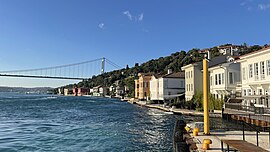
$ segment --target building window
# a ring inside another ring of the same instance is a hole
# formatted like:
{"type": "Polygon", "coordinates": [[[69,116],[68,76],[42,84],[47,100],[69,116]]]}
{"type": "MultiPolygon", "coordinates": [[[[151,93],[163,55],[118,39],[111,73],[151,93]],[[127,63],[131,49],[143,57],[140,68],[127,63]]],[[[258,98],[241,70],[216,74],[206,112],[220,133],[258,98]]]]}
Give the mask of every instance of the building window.
{"type": "MultiPolygon", "coordinates": [[[[220,74],[215,74],[215,84],[217,85],[221,85],[222,84],[222,80],[221,76],[223,75],[220,74]]],[[[223,79],[223,81],[224,81],[224,80],[223,79]]]]}
{"type": "Polygon", "coordinates": [[[254,70],[255,80],[258,80],[259,70],[258,63],[254,63],[254,70]]]}
{"type": "Polygon", "coordinates": [[[146,97],[147,96],[147,92],[144,92],[144,96],[146,97]]]}
{"type": "Polygon", "coordinates": [[[247,91],[245,89],[243,95],[246,96],[247,95],[247,91]]]}
{"type": "Polygon", "coordinates": [[[193,74],[192,76],[192,71],[190,71],[191,77],[192,78],[193,74]]]}
{"type": "Polygon", "coordinates": [[[229,84],[233,84],[234,83],[233,76],[233,72],[229,72],[229,84]]]}
{"type": "Polygon", "coordinates": [[[188,91],[188,84],[186,84],[186,91],[188,91]]]}
{"type": "Polygon", "coordinates": [[[253,68],[252,64],[249,64],[249,78],[252,78],[253,76],[253,68]]]}
{"type": "Polygon", "coordinates": [[[261,79],[265,79],[265,62],[263,61],[261,62],[260,63],[260,71],[261,79]]]}
{"type": "Polygon", "coordinates": [[[221,74],[218,74],[219,78],[219,86],[221,83],[221,74]]]}
{"type": "Polygon", "coordinates": [[[267,75],[270,75],[270,60],[267,60],[267,75]]]}
{"type": "Polygon", "coordinates": [[[182,89],[184,86],[184,82],[182,81],[180,81],[180,85],[182,89]]]}
{"type": "Polygon", "coordinates": [[[216,73],[215,76],[215,85],[218,85],[218,77],[216,73]]]}
{"type": "Polygon", "coordinates": [[[242,68],[242,79],[245,80],[246,80],[246,69],[244,68],[242,68]]]}
{"type": "Polygon", "coordinates": [[[212,86],[212,81],[213,77],[211,75],[210,77],[210,86],[212,86]]]}
{"type": "Polygon", "coordinates": [[[262,89],[259,89],[259,95],[262,95],[262,89]]]}
{"type": "Polygon", "coordinates": [[[252,93],[251,89],[248,89],[248,95],[252,95],[252,93]]]}

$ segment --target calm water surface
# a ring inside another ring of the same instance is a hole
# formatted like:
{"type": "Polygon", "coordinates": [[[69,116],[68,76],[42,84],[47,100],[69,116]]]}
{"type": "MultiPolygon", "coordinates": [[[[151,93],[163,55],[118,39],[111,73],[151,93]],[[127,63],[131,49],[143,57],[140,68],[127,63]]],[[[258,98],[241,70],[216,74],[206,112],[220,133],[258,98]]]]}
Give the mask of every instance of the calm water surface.
{"type": "Polygon", "coordinates": [[[36,95],[7,94],[0,93],[0,151],[10,152],[13,151],[68,151],[77,152],[88,151],[172,151],[172,132],[176,116],[157,110],[149,109],[133,105],[114,99],[109,99],[85,97],[71,97],[36,95]]]}

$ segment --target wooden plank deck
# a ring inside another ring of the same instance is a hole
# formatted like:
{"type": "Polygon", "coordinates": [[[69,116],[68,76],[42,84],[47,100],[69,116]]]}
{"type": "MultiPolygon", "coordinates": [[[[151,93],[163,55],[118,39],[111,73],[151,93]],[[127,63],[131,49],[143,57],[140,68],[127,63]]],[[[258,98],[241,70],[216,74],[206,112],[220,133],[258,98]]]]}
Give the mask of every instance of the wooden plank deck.
{"type": "Polygon", "coordinates": [[[228,152],[230,148],[230,147],[235,150],[237,150],[241,152],[268,152],[268,151],[264,149],[253,144],[246,141],[240,140],[221,140],[221,147],[223,152],[226,148],[228,152]],[[223,143],[224,143],[228,146],[224,149],[223,145],[224,147],[223,143]]]}

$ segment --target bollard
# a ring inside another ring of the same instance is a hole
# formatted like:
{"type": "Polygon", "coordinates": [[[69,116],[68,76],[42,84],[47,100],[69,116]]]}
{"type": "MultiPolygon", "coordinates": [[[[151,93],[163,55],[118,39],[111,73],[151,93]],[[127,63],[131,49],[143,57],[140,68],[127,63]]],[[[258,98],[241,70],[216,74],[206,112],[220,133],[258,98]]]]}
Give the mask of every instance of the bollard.
{"type": "Polygon", "coordinates": [[[190,127],[186,126],[185,129],[188,133],[190,131],[190,127]]]}
{"type": "Polygon", "coordinates": [[[193,131],[193,136],[198,136],[199,128],[194,128],[193,131]]]}
{"type": "Polygon", "coordinates": [[[210,148],[210,144],[212,144],[212,141],[209,139],[204,139],[203,141],[203,145],[202,149],[205,150],[209,150],[210,148]]]}

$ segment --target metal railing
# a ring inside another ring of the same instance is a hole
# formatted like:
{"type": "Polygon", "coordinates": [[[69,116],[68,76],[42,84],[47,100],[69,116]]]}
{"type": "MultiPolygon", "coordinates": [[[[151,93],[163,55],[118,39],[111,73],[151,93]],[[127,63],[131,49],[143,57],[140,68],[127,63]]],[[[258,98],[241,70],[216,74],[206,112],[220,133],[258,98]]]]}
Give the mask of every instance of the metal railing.
{"type": "MultiPolygon", "coordinates": [[[[251,129],[253,130],[251,131],[256,131],[256,143],[258,147],[259,145],[259,135],[260,131],[251,125],[245,122],[246,121],[241,121],[242,125],[243,140],[245,141],[245,126],[247,126],[251,129]]],[[[270,137],[270,134],[269,135],[270,137]]]]}
{"type": "Polygon", "coordinates": [[[246,112],[250,112],[256,114],[270,114],[270,108],[263,107],[247,106],[237,103],[225,103],[225,109],[227,108],[236,110],[246,112]]]}

